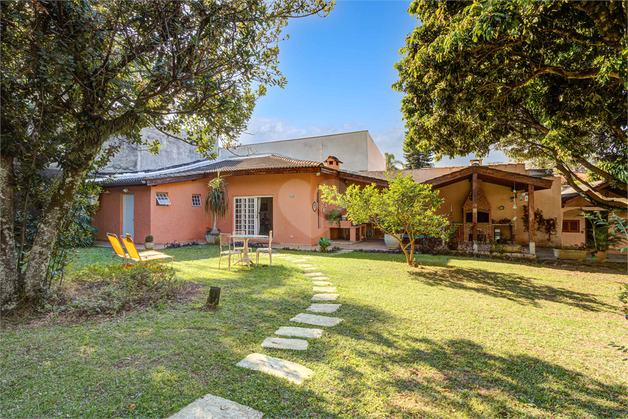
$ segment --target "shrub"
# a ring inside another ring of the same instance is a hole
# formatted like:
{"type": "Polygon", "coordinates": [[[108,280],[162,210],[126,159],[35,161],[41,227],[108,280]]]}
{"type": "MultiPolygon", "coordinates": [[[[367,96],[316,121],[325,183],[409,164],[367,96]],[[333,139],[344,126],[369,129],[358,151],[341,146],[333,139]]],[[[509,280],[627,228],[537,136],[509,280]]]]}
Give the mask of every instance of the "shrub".
{"type": "Polygon", "coordinates": [[[318,246],[319,246],[322,252],[326,252],[328,247],[329,248],[332,244],[332,243],[329,238],[323,237],[321,237],[318,242],[318,246]]]}
{"type": "Polygon", "coordinates": [[[153,242],[154,238],[152,235],[147,235],[145,238],[145,242],[153,242]]]}
{"type": "Polygon", "coordinates": [[[54,292],[45,306],[47,310],[59,313],[72,314],[78,316],[86,316],[104,314],[115,314],[126,311],[152,307],[158,307],[174,299],[182,291],[183,287],[181,283],[174,279],[174,270],[166,265],[140,266],[123,269],[115,265],[92,265],[69,275],[65,285],[54,292]]]}

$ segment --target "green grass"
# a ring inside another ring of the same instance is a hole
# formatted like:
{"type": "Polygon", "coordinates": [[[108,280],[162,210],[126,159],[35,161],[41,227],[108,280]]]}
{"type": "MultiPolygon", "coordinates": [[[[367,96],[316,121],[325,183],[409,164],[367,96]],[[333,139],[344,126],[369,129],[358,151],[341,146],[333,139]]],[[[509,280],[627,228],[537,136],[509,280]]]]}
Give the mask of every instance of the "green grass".
{"type": "MultiPolygon", "coordinates": [[[[191,304],[163,310],[132,313],[122,317],[69,324],[49,319],[6,327],[2,332],[0,417],[166,417],[208,392],[263,411],[266,417],[421,418],[626,418],[628,413],[628,356],[610,344],[628,345],[628,323],[623,317],[618,303],[619,283],[627,281],[623,272],[588,267],[577,270],[568,266],[527,264],[420,255],[421,269],[407,268],[401,256],[354,253],[332,256],[311,255],[310,263],[324,271],[339,288],[341,309],[336,313],[346,321],[335,327],[326,329],[323,338],[311,341],[307,352],[292,352],[260,348],[261,342],[309,305],[311,281],[291,263],[277,259],[273,267],[217,269],[216,247],[200,246],[167,251],[176,256],[177,277],[186,281],[222,288],[220,310],[208,312],[195,309],[206,296],[206,290],[191,304]],[[234,366],[237,362],[253,351],[298,362],[315,371],[300,387],[281,379],[234,366]]],[[[84,249],[75,268],[91,263],[109,263],[110,251],[106,249],[84,249]]]]}

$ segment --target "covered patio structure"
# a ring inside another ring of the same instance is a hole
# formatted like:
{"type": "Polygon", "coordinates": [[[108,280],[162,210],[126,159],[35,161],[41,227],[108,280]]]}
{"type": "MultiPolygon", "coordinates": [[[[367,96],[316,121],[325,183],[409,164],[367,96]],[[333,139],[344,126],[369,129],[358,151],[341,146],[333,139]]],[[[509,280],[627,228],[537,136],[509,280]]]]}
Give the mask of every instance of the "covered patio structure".
{"type": "Polygon", "coordinates": [[[481,165],[479,161],[472,161],[472,165],[423,182],[421,183],[432,185],[434,189],[440,189],[445,200],[444,207],[449,207],[453,216],[455,206],[447,201],[454,201],[455,197],[449,195],[443,188],[457,183],[470,181],[470,191],[460,208],[462,212],[461,222],[457,223],[462,227],[460,232],[464,240],[474,241],[474,251],[477,251],[478,232],[493,236],[500,229],[508,227],[512,238],[515,230],[511,225],[517,221],[517,204],[519,200],[529,208],[527,215],[529,221],[528,236],[529,254],[536,254],[535,225],[534,217],[535,211],[535,191],[547,190],[552,188],[553,180],[532,176],[527,174],[501,170],[481,165]],[[513,209],[513,217],[500,217],[496,207],[503,212],[510,201],[513,209]],[[507,187],[508,191],[500,188],[499,193],[494,193],[494,188],[484,187],[484,183],[507,187]],[[513,222],[500,222],[507,218],[513,222]]]}

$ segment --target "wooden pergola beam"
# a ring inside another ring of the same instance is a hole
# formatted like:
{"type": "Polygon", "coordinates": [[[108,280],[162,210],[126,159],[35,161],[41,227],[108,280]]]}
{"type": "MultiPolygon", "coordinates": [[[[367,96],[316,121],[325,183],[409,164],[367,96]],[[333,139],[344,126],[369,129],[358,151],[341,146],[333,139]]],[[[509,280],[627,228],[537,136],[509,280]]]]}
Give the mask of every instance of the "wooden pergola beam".
{"type": "Polygon", "coordinates": [[[483,166],[470,166],[465,168],[439,177],[424,181],[422,183],[431,185],[435,188],[443,187],[452,184],[468,179],[470,176],[477,175],[479,179],[485,182],[507,186],[509,186],[515,183],[521,186],[526,186],[533,185],[536,190],[551,189],[553,180],[538,178],[527,175],[505,171],[483,166]]]}

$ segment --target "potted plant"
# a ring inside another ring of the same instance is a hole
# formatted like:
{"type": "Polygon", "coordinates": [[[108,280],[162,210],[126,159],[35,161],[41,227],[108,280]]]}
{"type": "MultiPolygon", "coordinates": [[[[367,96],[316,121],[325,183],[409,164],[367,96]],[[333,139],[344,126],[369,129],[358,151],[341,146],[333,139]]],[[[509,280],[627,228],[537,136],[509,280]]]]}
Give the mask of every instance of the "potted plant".
{"type": "Polygon", "coordinates": [[[587,253],[585,244],[583,243],[577,245],[569,245],[563,246],[559,249],[553,249],[555,257],[559,259],[570,260],[585,260],[587,253]]]}
{"type": "Polygon", "coordinates": [[[145,249],[149,250],[153,250],[154,248],[154,238],[152,235],[148,235],[145,237],[145,241],[144,245],[145,249]]]}
{"type": "Polygon", "coordinates": [[[591,212],[583,212],[583,217],[589,220],[591,224],[593,242],[588,244],[588,246],[594,260],[600,263],[604,262],[607,252],[610,247],[618,246],[622,241],[622,236],[614,231],[618,230],[611,219],[610,223],[600,211],[593,211],[591,212]]]}
{"type": "Polygon", "coordinates": [[[206,212],[212,212],[214,215],[214,223],[212,229],[206,232],[206,239],[208,244],[215,244],[217,239],[219,238],[220,231],[216,227],[218,217],[222,218],[225,216],[228,209],[228,195],[226,186],[229,184],[221,177],[218,171],[216,178],[212,179],[208,184],[208,195],[205,202],[205,208],[206,212]]]}
{"type": "Polygon", "coordinates": [[[328,218],[331,224],[337,223],[338,227],[340,228],[341,219],[341,215],[340,211],[336,209],[332,209],[332,210],[328,212],[328,218]]]}
{"type": "Polygon", "coordinates": [[[331,240],[330,239],[325,237],[321,237],[318,242],[319,251],[325,253],[323,252],[327,252],[327,250],[332,244],[331,240]]]}

